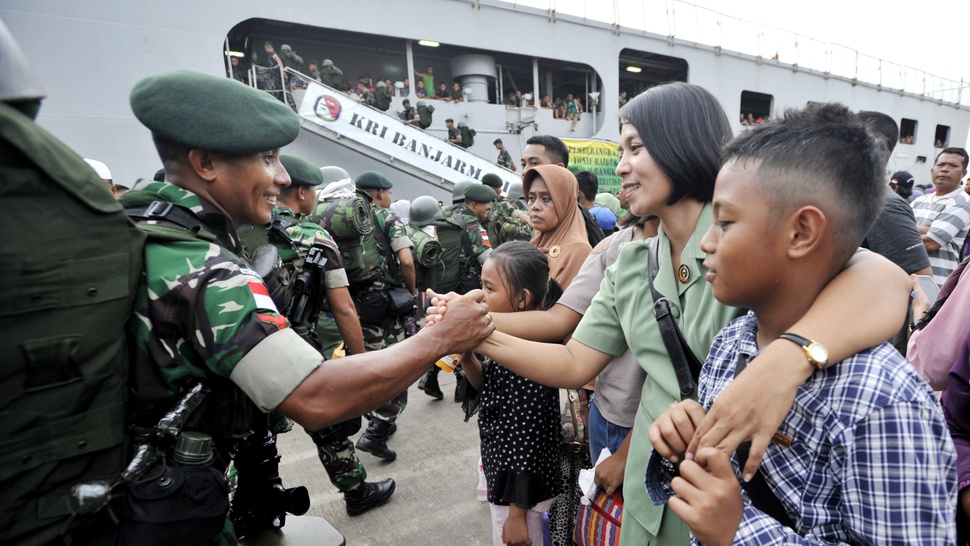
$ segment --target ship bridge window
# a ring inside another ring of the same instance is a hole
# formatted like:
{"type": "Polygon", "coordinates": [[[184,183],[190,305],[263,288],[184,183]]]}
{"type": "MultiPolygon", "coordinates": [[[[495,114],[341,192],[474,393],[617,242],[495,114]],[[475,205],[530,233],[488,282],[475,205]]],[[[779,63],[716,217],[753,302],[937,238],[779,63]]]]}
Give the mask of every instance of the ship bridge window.
{"type": "Polygon", "coordinates": [[[936,127],[934,145],[935,148],[944,148],[948,147],[949,136],[950,132],[950,126],[938,125],[936,127]]]}
{"type": "Polygon", "coordinates": [[[900,131],[899,144],[915,144],[915,138],[918,122],[912,119],[902,118],[900,122],[900,131]]]}
{"type": "Polygon", "coordinates": [[[773,99],[773,95],[744,90],[741,95],[740,121],[742,126],[748,126],[758,124],[768,119],[772,111],[773,99]]]}
{"type": "Polygon", "coordinates": [[[620,99],[622,104],[626,100],[631,99],[648,88],[664,83],[676,81],[688,82],[688,63],[684,59],[648,52],[625,48],[620,52],[619,61],[619,93],[626,95],[620,99]]]}

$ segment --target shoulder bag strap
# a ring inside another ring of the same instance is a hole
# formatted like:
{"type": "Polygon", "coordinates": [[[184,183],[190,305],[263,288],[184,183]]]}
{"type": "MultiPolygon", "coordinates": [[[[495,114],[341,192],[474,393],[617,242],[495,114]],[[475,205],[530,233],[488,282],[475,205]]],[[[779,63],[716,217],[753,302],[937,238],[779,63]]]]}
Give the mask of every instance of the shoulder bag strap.
{"type": "Polygon", "coordinates": [[[658,257],[658,240],[655,236],[649,241],[648,256],[648,282],[654,302],[654,315],[658,323],[662,339],[676,375],[682,398],[687,398],[694,392],[701,368],[701,364],[690,348],[676,324],[671,313],[671,302],[656,290],[653,282],[659,270],[658,257]]]}

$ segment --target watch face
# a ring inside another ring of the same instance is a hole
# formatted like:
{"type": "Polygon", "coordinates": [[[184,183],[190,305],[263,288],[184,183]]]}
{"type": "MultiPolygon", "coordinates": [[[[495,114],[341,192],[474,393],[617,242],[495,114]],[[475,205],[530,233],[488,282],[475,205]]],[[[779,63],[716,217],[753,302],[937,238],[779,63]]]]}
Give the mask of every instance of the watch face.
{"type": "Polygon", "coordinates": [[[814,361],[823,363],[828,361],[828,353],[824,346],[816,343],[812,343],[808,348],[812,358],[814,361]]]}

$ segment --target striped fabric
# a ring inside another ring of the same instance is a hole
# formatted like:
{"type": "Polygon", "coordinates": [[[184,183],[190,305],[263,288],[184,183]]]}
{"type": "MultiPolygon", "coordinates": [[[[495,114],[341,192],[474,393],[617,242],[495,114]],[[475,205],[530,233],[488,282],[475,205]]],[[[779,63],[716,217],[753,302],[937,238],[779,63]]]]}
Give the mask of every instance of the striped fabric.
{"type": "Polygon", "coordinates": [[[618,544],[622,519],[623,503],[622,495],[619,489],[611,497],[600,487],[589,505],[580,505],[573,540],[578,546],[610,546],[618,544]]]}
{"type": "Polygon", "coordinates": [[[935,282],[941,286],[960,261],[959,255],[970,226],[970,198],[960,187],[944,196],[928,194],[918,198],[912,204],[917,226],[929,226],[928,237],[940,244],[941,248],[936,251],[928,252],[935,282]]]}

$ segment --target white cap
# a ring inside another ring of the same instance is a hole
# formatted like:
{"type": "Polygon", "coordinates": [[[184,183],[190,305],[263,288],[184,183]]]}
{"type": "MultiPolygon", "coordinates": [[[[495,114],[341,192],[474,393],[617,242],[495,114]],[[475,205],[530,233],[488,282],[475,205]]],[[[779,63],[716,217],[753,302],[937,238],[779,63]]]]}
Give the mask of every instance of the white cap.
{"type": "Polygon", "coordinates": [[[97,160],[85,158],[84,160],[96,173],[101,179],[109,180],[113,180],[111,173],[107,166],[102,162],[97,160]]]}

